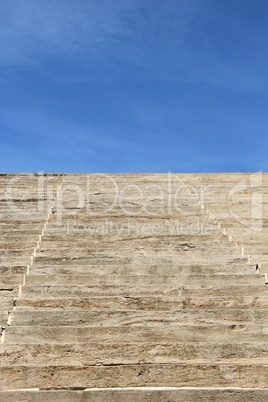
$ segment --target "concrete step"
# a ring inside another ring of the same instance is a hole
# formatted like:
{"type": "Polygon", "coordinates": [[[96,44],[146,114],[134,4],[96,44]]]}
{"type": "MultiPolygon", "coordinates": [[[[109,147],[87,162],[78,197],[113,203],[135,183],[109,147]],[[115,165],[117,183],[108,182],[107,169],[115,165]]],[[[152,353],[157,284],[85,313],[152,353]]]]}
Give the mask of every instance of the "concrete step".
{"type": "Polygon", "coordinates": [[[268,256],[267,254],[265,255],[254,255],[252,252],[251,257],[251,262],[255,264],[258,264],[261,269],[264,272],[262,273],[267,273],[268,269],[267,271],[268,256]]]}
{"type": "Polygon", "coordinates": [[[14,301],[14,297],[10,296],[5,296],[7,297],[0,297],[0,310],[9,311],[7,310],[12,310],[13,308],[14,301]]]}
{"type": "Polygon", "coordinates": [[[30,242],[20,241],[13,241],[13,243],[0,241],[0,249],[1,251],[6,250],[10,250],[8,251],[15,250],[23,250],[27,251],[28,250],[32,250],[35,246],[36,248],[37,241],[38,240],[30,242]]]}
{"type": "MultiPolygon", "coordinates": [[[[200,297],[231,296],[235,295],[244,296],[251,296],[255,297],[260,296],[268,296],[268,286],[238,286],[216,287],[207,287],[181,286],[178,284],[172,284],[159,287],[159,284],[149,285],[132,283],[125,285],[116,285],[112,284],[108,285],[53,285],[35,286],[27,285],[23,286],[23,297],[29,298],[34,297],[42,297],[46,298],[51,297],[86,297],[106,295],[116,295],[127,296],[130,294],[134,294],[137,296],[143,296],[152,294],[176,296],[179,294],[185,297],[200,297]]],[[[17,296],[18,292],[18,287],[12,287],[14,296],[17,296]]]]}
{"type": "Polygon", "coordinates": [[[1,218],[0,227],[0,229],[5,228],[15,229],[14,230],[23,228],[27,229],[34,228],[43,228],[43,221],[46,221],[47,217],[47,213],[42,215],[38,214],[33,214],[29,213],[29,212],[24,215],[22,219],[18,219],[17,215],[13,213],[8,217],[7,215],[7,211],[5,211],[5,216],[1,218]]]}
{"type": "MultiPolygon", "coordinates": [[[[248,225],[249,226],[235,227],[228,227],[230,228],[226,229],[226,233],[233,236],[233,239],[235,239],[239,241],[240,239],[241,232],[243,232],[243,238],[247,237],[251,237],[255,235],[256,234],[256,230],[254,226],[248,225]]],[[[267,237],[267,229],[262,226],[257,226],[263,235],[265,240],[267,237]]],[[[224,225],[221,226],[224,227],[224,225]]]]}
{"type": "Polygon", "coordinates": [[[71,237],[77,236],[81,238],[86,238],[90,239],[96,237],[102,238],[102,236],[110,238],[114,237],[118,238],[123,237],[137,236],[160,235],[164,235],[183,236],[191,234],[194,236],[199,235],[215,236],[216,239],[222,236],[222,232],[219,228],[219,225],[211,224],[209,221],[205,223],[201,223],[198,221],[191,224],[180,224],[178,219],[168,225],[165,226],[165,221],[155,226],[142,225],[137,224],[138,220],[136,217],[132,223],[127,219],[122,223],[123,227],[117,226],[116,221],[114,222],[113,217],[107,216],[106,219],[106,223],[96,223],[96,217],[99,217],[103,219],[103,213],[101,210],[98,215],[95,213],[91,215],[91,221],[86,224],[81,224],[75,223],[70,219],[65,222],[64,220],[55,227],[48,226],[45,233],[50,237],[61,238],[63,239],[65,235],[71,237]]]}
{"type": "Polygon", "coordinates": [[[15,236],[11,234],[12,235],[0,235],[1,239],[0,244],[0,249],[11,249],[9,250],[18,249],[24,249],[36,247],[37,243],[39,239],[39,235],[29,236],[29,239],[25,239],[24,236],[15,236]]]}
{"type": "Polygon", "coordinates": [[[68,343],[93,342],[114,342],[122,340],[126,342],[164,342],[168,339],[169,342],[215,342],[217,338],[221,343],[238,342],[267,342],[268,326],[253,324],[233,324],[231,325],[169,325],[165,327],[161,326],[133,327],[129,326],[113,327],[94,327],[60,326],[11,326],[6,328],[5,343],[28,343],[32,344],[41,343],[63,343],[68,341],[68,343]]]}
{"type": "Polygon", "coordinates": [[[247,324],[268,325],[268,317],[266,309],[254,308],[245,310],[236,308],[228,309],[219,309],[209,310],[204,308],[195,310],[196,309],[184,309],[173,311],[137,311],[129,310],[118,311],[106,310],[102,311],[82,310],[49,310],[27,311],[17,310],[13,312],[12,326],[77,326],[81,327],[88,326],[90,327],[99,326],[109,327],[114,326],[156,326],[165,325],[214,324],[247,324]]]}
{"type": "MultiPolygon", "coordinates": [[[[99,218],[96,214],[92,215],[90,220],[86,223],[74,221],[74,218],[60,221],[55,221],[54,226],[49,220],[49,224],[45,232],[46,236],[53,237],[59,241],[64,239],[65,235],[67,236],[65,240],[67,242],[71,237],[75,238],[76,236],[84,240],[97,240],[98,238],[104,240],[114,240],[131,239],[154,237],[165,237],[178,236],[178,241],[180,241],[180,237],[192,235],[193,237],[200,236],[214,236],[214,241],[223,237],[223,232],[219,228],[219,224],[211,224],[208,220],[206,223],[194,222],[192,224],[179,222],[179,219],[175,220],[167,225],[164,218],[158,223],[138,223],[140,218],[136,218],[132,221],[126,220],[118,222],[114,217],[107,217],[106,221],[102,222],[103,217],[103,213],[99,211],[99,218]]],[[[225,236],[224,241],[229,240],[225,236]]]]}
{"type": "MultiPolygon", "coordinates": [[[[132,247],[133,247],[132,251],[136,250],[136,246],[145,250],[153,250],[157,253],[169,251],[171,255],[171,251],[175,251],[182,254],[182,256],[190,254],[202,258],[204,254],[206,258],[216,258],[221,255],[223,259],[226,256],[241,256],[241,249],[237,248],[233,245],[220,245],[213,246],[213,243],[209,248],[202,246],[199,247],[193,243],[179,243],[175,241],[173,243],[169,242],[163,242],[161,245],[160,241],[146,243],[142,241],[138,241],[136,245],[134,241],[125,241],[120,244],[114,244],[114,242],[109,242],[105,243],[97,242],[95,246],[92,246],[76,248],[74,244],[71,249],[67,246],[66,248],[55,245],[54,249],[44,249],[42,245],[37,251],[37,259],[49,257],[56,258],[65,254],[66,257],[79,255],[81,257],[88,257],[89,254],[94,253],[94,254],[106,252],[106,254],[110,247],[115,247],[117,252],[122,252],[132,247]],[[155,250],[156,246],[158,250],[155,250]]],[[[21,254],[21,250],[12,250],[15,255],[16,252],[21,254]]],[[[2,250],[3,254],[6,251],[2,250]]]]}
{"type": "MultiPolygon", "coordinates": [[[[171,239],[175,239],[179,243],[193,243],[197,242],[203,244],[210,244],[210,242],[216,243],[221,242],[226,242],[229,240],[219,231],[218,235],[200,234],[183,234],[179,235],[175,234],[174,235],[164,234],[156,236],[158,237],[162,237],[168,240],[171,239]]],[[[63,245],[68,245],[73,242],[77,241],[77,233],[66,233],[65,228],[58,227],[59,232],[52,235],[48,233],[50,229],[50,223],[49,226],[42,237],[42,246],[51,245],[51,241],[54,244],[58,242],[63,245]],[[63,234],[61,232],[64,230],[63,234]]],[[[104,241],[108,239],[112,240],[112,232],[109,231],[109,233],[103,233],[100,239],[100,236],[95,234],[95,238],[98,238],[99,241],[104,241]]],[[[80,245],[88,245],[88,241],[94,241],[94,232],[89,239],[81,237],[78,243],[80,245]]],[[[126,233],[126,239],[142,239],[146,236],[139,236],[132,232],[126,233]]],[[[118,236],[118,230],[115,229],[114,231],[118,236]]],[[[262,241],[262,237],[259,237],[259,241],[262,241]]],[[[119,238],[115,236],[114,240],[119,238]]],[[[94,227],[92,224],[91,222],[92,227],[94,227]]],[[[145,237],[148,238],[148,236],[145,237]]]]}
{"type": "Polygon", "coordinates": [[[235,308],[239,309],[260,308],[266,308],[268,305],[268,296],[237,296],[199,297],[183,296],[178,292],[177,296],[143,296],[139,297],[135,294],[126,296],[104,296],[106,295],[91,297],[50,297],[46,298],[42,297],[36,298],[33,297],[29,298],[23,297],[18,299],[16,303],[17,308],[30,309],[42,309],[46,308],[51,309],[75,309],[100,310],[104,309],[121,310],[163,310],[161,311],[175,310],[183,308],[190,308],[194,309],[199,308],[203,309],[218,308],[235,308]]]}
{"type": "Polygon", "coordinates": [[[6,286],[12,287],[16,285],[22,285],[23,281],[23,275],[21,274],[0,274],[0,287],[6,286]]]}
{"type": "MultiPolygon", "coordinates": [[[[242,256],[238,252],[230,253],[232,254],[206,255],[201,253],[195,254],[190,252],[183,255],[182,252],[178,252],[166,249],[166,256],[167,258],[171,257],[176,258],[183,263],[194,264],[198,260],[201,265],[219,265],[232,264],[236,265],[237,263],[246,264],[248,261],[248,256],[242,256]]],[[[114,259],[115,264],[118,256],[115,248],[113,253],[111,250],[109,257],[106,251],[97,253],[89,252],[87,255],[81,256],[80,253],[71,254],[67,256],[53,254],[49,256],[39,256],[35,259],[36,265],[65,265],[69,264],[74,265],[83,265],[96,264],[98,260],[105,259],[114,259]]],[[[124,254],[132,254],[133,258],[141,256],[147,252],[141,248],[134,251],[130,249],[126,250],[124,254]]],[[[2,265],[10,261],[16,263],[18,259],[6,257],[8,258],[2,258],[2,265]]],[[[255,256],[255,261],[261,261],[264,259],[260,256],[255,256]]],[[[157,252],[154,254],[150,252],[151,257],[157,258],[157,252]]],[[[163,258],[163,251],[159,250],[159,257],[163,258]]],[[[27,261],[26,257],[24,260],[27,261]]]]}
{"type": "Polygon", "coordinates": [[[27,249],[7,249],[1,250],[1,260],[5,260],[7,258],[13,259],[16,258],[24,257],[24,259],[31,255],[33,251],[33,248],[29,248],[27,249]]]}
{"type": "MultiPolygon", "coordinates": [[[[159,285],[151,285],[137,284],[122,285],[77,285],[73,285],[31,286],[23,286],[23,297],[30,298],[42,297],[46,298],[53,297],[75,297],[79,298],[84,297],[116,295],[121,296],[128,296],[131,294],[135,294],[135,296],[155,295],[156,294],[163,296],[178,296],[182,291],[181,286],[172,285],[159,288],[159,285]]],[[[267,297],[268,295],[268,286],[267,288],[267,297]]],[[[260,294],[264,295],[260,290],[260,294]]]]}
{"type": "MultiPolygon", "coordinates": [[[[212,286],[220,287],[221,286],[233,286],[234,284],[242,286],[264,286],[265,280],[264,275],[260,274],[230,275],[190,275],[187,277],[162,275],[164,276],[156,275],[113,275],[109,276],[105,275],[85,275],[68,274],[64,275],[29,275],[25,277],[26,285],[36,285],[41,286],[52,284],[57,285],[125,285],[134,283],[148,285],[154,285],[161,284],[161,286],[166,285],[190,286],[197,285],[205,287],[212,286]]],[[[20,284],[22,279],[19,275],[17,279],[14,277],[10,277],[2,275],[0,278],[0,283],[13,284],[20,284]]]]}
{"type": "MultiPolygon", "coordinates": [[[[51,217],[52,222],[56,222],[59,215],[66,221],[69,219],[74,219],[78,222],[85,221],[83,222],[89,221],[89,217],[94,215],[98,218],[103,218],[103,223],[106,218],[114,218],[120,221],[136,218],[149,221],[149,219],[156,222],[162,219],[176,219],[181,218],[185,222],[197,217],[200,221],[207,222],[209,218],[208,214],[202,210],[199,201],[195,201],[190,197],[178,197],[177,199],[180,204],[179,206],[168,206],[167,203],[168,199],[163,200],[165,205],[159,203],[159,199],[155,198],[151,198],[150,202],[142,202],[134,200],[126,201],[126,200],[121,203],[117,203],[113,202],[113,197],[107,195],[95,196],[90,200],[90,204],[86,206],[77,206],[77,200],[73,199],[66,200],[61,204],[55,205],[53,213],[51,217]]],[[[245,203],[238,212],[243,211],[247,206],[245,203]]],[[[249,212],[246,216],[250,216],[249,212]]]]}
{"type": "MultiPolygon", "coordinates": [[[[229,265],[224,266],[220,265],[208,266],[210,265],[202,266],[197,266],[190,264],[189,265],[181,263],[174,263],[173,265],[169,264],[161,265],[163,264],[147,265],[119,265],[114,264],[110,265],[105,264],[101,265],[100,264],[96,265],[91,264],[89,265],[50,265],[42,266],[34,264],[34,265],[30,267],[30,275],[66,275],[70,274],[89,275],[149,275],[156,275],[165,276],[163,275],[178,276],[200,275],[231,274],[241,275],[250,274],[256,274],[256,265],[243,264],[235,266],[229,265]]],[[[262,268],[263,273],[266,272],[262,268]]]]}
{"type": "MultiPolygon", "coordinates": [[[[236,220],[232,217],[221,219],[222,227],[225,227],[228,231],[228,228],[237,228],[241,227],[242,228],[246,226],[249,227],[252,225],[252,218],[250,214],[248,214],[248,216],[243,217],[242,215],[241,220],[236,220]]],[[[260,220],[259,224],[265,227],[267,227],[267,225],[268,221],[266,217],[264,217],[260,220]]]]}
{"type": "Polygon", "coordinates": [[[233,387],[248,388],[252,387],[265,388],[267,385],[268,369],[267,365],[249,364],[242,365],[230,364],[225,365],[221,364],[198,364],[194,365],[182,364],[151,364],[100,366],[49,366],[45,367],[35,366],[22,366],[18,367],[8,366],[2,367],[0,382],[0,389],[5,390],[10,389],[10,379],[12,379],[12,389],[33,388],[49,389],[62,388],[69,388],[71,383],[73,388],[128,387],[143,387],[145,383],[147,387],[228,387],[233,387]]]}
{"type": "Polygon", "coordinates": [[[30,262],[31,255],[30,252],[28,256],[21,256],[13,257],[15,256],[7,257],[9,256],[1,257],[0,258],[0,267],[13,266],[24,265],[28,265],[30,262]]]}
{"type": "Polygon", "coordinates": [[[226,343],[222,342],[197,342],[185,341],[172,343],[168,341],[162,342],[125,342],[118,340],[106,343],[89,341],[91,342],[67,343],[67,339],[62,344],[44,343],[27,344],[19,343],[8,344],[6,343],[0,344],[0,366],[10,365],[19,366],[36,364],[37,360],[39,365],[58,365],[62,366],[67,365],[78,365],[83,366],[91,364],[137,364],[142,362],[147,363],[187,363],[191,364],[198,363],[205,363],[209,364],[218,363],[235,363],[248,364],[249,362],[263,364],[267,363],[268,342],[254,342],[250,343],[244,342],[241,339],[237,342],[226,343]]]}
{"type": "Polygon", "coordinates": [[[8,276],[17,275],[21,275],[26,274],[27,270],[27,266],[25,265],[21,265],[13,266],[7,265],[5,266],[0,266],[0,277],[2,277],[2,275],[10,275],[8,276]]]}
{"type": "MultiPolygon", "coordinates": [[[[227,263],[224,258],[216,264],[211,264],[211,262],[202,261],[186,262],[181,261],[181,257],[176,255],[168,255],[162,254],[158,255],[150,253],[151,254],[142,254],[130,256],[122,255],[112,255],[98,254],[88,255],[87,259],[79,259],[78,263],[72,259],[63,257],[62,261],[58,261],[57,266],[67,266],[71,265],[76,266],[86,265],[85,260],[86,260],[88,266],[94,266],[99,265],[108,266],[112,265],[121,266],[132,266],[156,267],[163,266],[168,267],[172,266],[177,267],[211,267],[209,268],[217,267],[226,268],[231,267],[234,269],[243,268],[247,265],[255,265],[252,263],[248,263],[248,256],[243,256],[227,263]]],[[[46,263],[46,264],[35,261],[33,268],[55,267],[55,264],[46,263]]]]}
{"type": "MultiPolygon", "coordinates": [[[[175,250],[166,250],[167,259],[169,257],[176,258],[181,261],[181,264],[186,265],[194,265],[198,260],[201,265],[208,265],[212,266],[219,265],[227,265],[247,264],[249,261],[248,256],[242,256],[239,252],[214,255],[207,255],[203,253],[180,252],[175,250]]],[[[42,255],[37,255],[35,261],[37,265],[96,265],[101,257],[106,258],[108,252],[100,251],[97,253],[89,252],[88,254],[80,255],[79,252],[72,255],[71,254],[61,257],[52,253],[46,256],[42,255]]],[[[7,256],[1,258],[2,265],[7,264],[9,260],[13,265],[19,260],[20,256],[7,256]]],[[[135,258],[148,253],[145,249],[140,248],[133,251],[126,249],[125,254],[132,253],[135,258]]],[[[267,257],[258,255],[258,256],[251,254],[251,263],[260,262],[267,262],[267,257]]],[[[109,258],[114,258],[116,264],[116,251],[110,253],[109,258]]],[[[20,257],[23,262],[27,262],[27,257],[20,257]]],[[[159,256],[163,257],[163,252],[159,250],[159,256]]],[[[147,254],[152,254],[151,251],[147,254]]],[[[30,258],[31,253],[29,253],[30,258]]]]}
{"type": "Polygon", "coordinates": [[[250,388],[228,388],[230,387],[221,388],[217,387],[213,388],[201,388],[195,387],[186,389],[173,387],[156,387],[120,388],[109,388],[77,390],[73,390],[69,387],[65,390],[44,390],[34,389],[26,391],[0,391],[0,398],[6,402],[57,402],[61,401],[70,402],[152,402],[164,402],[168,401],[177,402],[191,402],[195,401],[206,402],[263,402],[267,400],[268,396],[268,389],[250,388]]]}
{"type": "Polygon", "coordinates": [[[244,254],[247,255],[262,255],[268,257],[268,252],[265,246],[263,245],[259,246],[255,245],[250,247],[246,246],[244,248],[244,254]]]}
{"type": "Polygon", "coordinates": [[[19,289],[8,286],[1,286],[0,289],[0,299],[2,302],[6,300],[10,300],[15,299],[18,293],[18,290],[19,289]]]}
{"type": "MultiPolygon", "coordinates": [[[[164,265],[175,265],[177,266],[182,264],[181,256],[177,255],[165,254],[159,254],[159,255],[152,253],[148,254],[128,255],[99,254],[93,253],[88,255],[86,259],[82,259],[76,258],[78,256],[68,257],[68,258],[63,255],[62,258],[58,258],[51,264],[48,262],[45,263],[47,265],[54,265],[55,261],[57,265],[80,265],[84,264],[91,265],[135,265],[153,266],[164,265]]],[[[210,265],[214,266],[217,265],[222,266],[226,266],[227,263],[223,257],[220,261],[214,262],[211,265],[211,262],[194,260],[194,262],[184,262],[183,265],[205,266],[210,265]]],[[[235,259],[227,264],[237,267],[238,265],[243,266],[244,264],[248,264],[248,256],[243,256],[235,259]]],[[[44,265],[44,262],[41,264],[35,261],[34,265],[38,267],[44,265]]]]}
{"type": "MultiPolygon", "coordinates": [[[[95,252],[104,248],[107,250],[111,246],[115,247],[119,250],[124,250],[130,246],[134,247],[152,248],[156,247],[163,248],[175,249],[183,251],[199,252],[208,253],[215,252],[215,254],[220,253],[235,252],[241,252],[241,248],[237,249],[234,241],[215,242],[209,241],[205,243],[205,241],[199,242],[193,240],[189,242],[183,241],[179,241],[175,239],[170,240],[160,237],[152,239],[148,238],[144,239],[143,238],[135,239],[122,238],[112,239],[88,239],[80,242],[80,239],[65,241],[50,241],[44,242],[43,239],[38,252],[45,255],[53,250],[57,253],[60,251],[75,252],[88,253],[93,249],[95,252]]],[[[265,246],[255,246],[261,251],[265,246]]]]}
{"type": "Polygon", "coordinates": [[[268,241],[268,233],[265,234],[264,230],[260,231],[262,232],[256,232],[251,234],[253,235],[248,235],[240,234],[240,235],[233,239],[233,241],[238,241],[239,245],[243,245],[260,244],[264,244],[262,243],[268,241]]]}
{"type": "Polygon", "coordinates": [[[235,295],[244,296],[267,296],[268,292],[268,286],[263,285],[263,281],[262,284],[258,286],[244,285],[239,285],[221,286],[219,283],[219,286],[202,287],[192,286],[187,286],[189,285],[183,287],[182,296],[186,295],[190,296],[201,297],[207,296],[208,297],[235,295]]]}
{"type": "MultiPolygon", "coordinates": [[[[28,228],[16,228],[16,231],[15,236],[18,238],[23,239],[24,236],[36,237],[41,234],[41,229],[38,229],[30,227],[28,228]]],[[[2,240],[5,238],[12,238],[13,234],[14,231],[10,229],[3,229],[3,227],[0,231],[0,235],[2,240]]]]}
{"type": "MultiPolygon", "coordinates": [[[[268,296],[268,286],[253,286],[249,285],[233,286],[221,286],[205,287],[201,287],[198,285],[188,285],[180,286],[173,283],[167,288],[160,287],[161,294],[170,293],[174,296],[180,294],[183,298],[191,296],[199,297],[219,297],[217,296],[229,297],[234,295],[255,297],[268,296]]],[[[96,276],[96,284],[90,285],[53,285],[37,286],[26,285],[22,287],[24,297],[33,297],[37,294],[39,297],[42,293],[44,298],[52,294],[51,292],[57,292],[55,297],[59,297],[59,293],[67,292],[68,296],[80,294],[81,297],[84,292],[90,292],[92,297],[92,289],[98,290],[99,286],[103,287],[107,285],[102,285],[103,276],[99,278],[96,276]]],[[[5,285],[0,286],[0,297],[9,296],[18,296],[19,289],[19,285],[13,285],[11,286],[5,285]]],[[[144,286],[144,290],[152,291],[159,293],[159,284],[152,284],[144,286]]],[[[165,280],[172,280],[171,276],[167,278],[163,277],[161,278],[165,284],[165,280]]],[[[121,284],[122,290],[127,286],[129,296],[129,285],[123,286],[121,284]]],[[[143,283],[137,288],[141,292],[143,283]]],[[[132,289],[134,289],[136,285],[132,285],[132,289]]],[[[116,285],[120,290],[119,285],[116,285]]]]}

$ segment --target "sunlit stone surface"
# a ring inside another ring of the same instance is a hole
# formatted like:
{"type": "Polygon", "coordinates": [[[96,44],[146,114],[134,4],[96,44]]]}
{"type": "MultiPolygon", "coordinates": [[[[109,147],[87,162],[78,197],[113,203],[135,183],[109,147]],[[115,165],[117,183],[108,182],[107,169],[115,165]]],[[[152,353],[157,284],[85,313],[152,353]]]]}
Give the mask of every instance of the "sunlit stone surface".
{"type": "Polygon", "coordinates": [[[1,325],[0,364],[0,401],[58,401],[155,402],[226,401],[239,402],[268,400],[267,380],[268,376],[268,258],[267,251],[268,229],[268,174],[248,174],[46,175],[1,175],[0,198],[0,321],[1,325]]]}

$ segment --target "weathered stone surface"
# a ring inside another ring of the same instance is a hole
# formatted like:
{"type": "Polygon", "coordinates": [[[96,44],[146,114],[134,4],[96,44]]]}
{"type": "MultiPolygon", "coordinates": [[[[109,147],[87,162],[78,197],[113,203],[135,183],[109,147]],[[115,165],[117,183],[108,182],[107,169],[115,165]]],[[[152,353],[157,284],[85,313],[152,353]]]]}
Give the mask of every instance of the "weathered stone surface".
{"type": "Polygon", "coordinates": [[[66,338],[64,343],[38,343],[24,344],[20,343],[0,345],[0,365],[10,365],[16,366],[31,365],[34,361],[38,361],[38,364],[46,366],[52,363],[55,365],[70,365],[74,364],[80,366],[103,364],[109,365],[155,363],[183,363],[187,364],[198,363],[227,363],[244,364],[251,363],[264,364],[267,362],[268,342],[252,342],[248,343],[241,340],[237,342],[228,343],[216,342],[175,342],[171,343],[165,342],[137,342],[129,343],[124,340],[103,344],[103,342],[92,342],[68,343],[66,338]]]}
{"type": "Polygon", "coordinates": [[[160,311],[150,310],[150,314],[146,311],[128,310],[114,311],[110,309],[104,311],[100,310],[96,311],[92,310],[51,310],[47,309],[39,311],[23,311],[17,310],[13,312],[13,325],[22,326],[29,326],[33,325],[44,326],[57,326],[59,322],[63,326],[102,326],[106,327],[115,326],[148,326],[192,324],[232,324],[236,323],[243,324],[261,324],[268,325],[268,320],[267,309],[223,309],[212,309],[208,310],[203,308],[201,309],[188,309],[160,311]]]}
{"type": "Polygon", "coordinates": [[[156,402],[203,401],[262,402],[268,400],[267,378],[268,292],[267,276],[268,272],[268,175],[231,174],[211,175],[180,174],[150,175],[0,175],[0,367],[0,401],[59,401],[156,402]],[[242,180],[245,185],[242,190],[238,185],[242,180]]]}
{"type": "Polygon", "coordinates": [[[9,389],[11,384],[13,388],[17,389],[24,388],[39,388],[43,389],[56,388],[69,388],[71,383],[73,387],[91,388],[98,387],[139,387],[143,386],[152,387],[162,387],[166,386],[177,387],[234,387],[249,388],[253,387],[264,388],[267,386],[268,366],[251,364],[247,365],[225,364],[200,364],[164,364],[150,365],[144,364],[140,365],[92,366],[83,367],[74,365],[70,366],[50,366],[42,367],[33,365],[16,367],[5,366],[1,368],[1,373],[0,386],[2,390],[9,389]]]}
{"type": "Polygon", "coordinates": [[[145,387],[122,389],[123,388],[105,389],[92,389],[76,391],[72,391],[70,386],[70,390],[46,391],[42,390],[20,391],[0,391],[0,397],[7,402],[56,402],[60,401],[71,402],[150,402],[192,402],[197,400],[203,402],[258,402],[263,402],[267,400],[268,394],[268,389],[236,389],[232,388],[228,389],[217,388],[213,389],[207,388],[192,389],[170,388],[167,387],[163,388],[159,387],[153,388],[145,387]]]}
{"type": "Polygon", "coordinates": [[[44,327],[32,326],[28,327],[12,326],[8,327],[6,332],[6,343],[62,343],[66,341],[71,343],[88,342],[112,342],[123,339],[127,342],[165,342],[166,338],[171,342],[212,342],[217,339],[220,342],[259,342],[267,340],[268,332],[268,326],[260,325],[246,325],[242,324],[222,325],[211,324],[213,325],[200,325],[152,326],[140,327],[136,326],[100,327],[84,327],[70,326],[44,327]]]}
{"type": "Polygon", "coordinates": [[[147,297],[130,294],[127,296],[93,296],[89,298],[83,297],[78,298],[76,297],[62,298],[58,297],[40,298],[21,298],[17,301],[16,305],[18,309],[31,310],[44,309],[42,308],[53,309],[68,309],[101,310],[109,309],[120,310],[146,310],[175,311],[179,309],[194,308],[229,308],[233,307],[239,309],[258,308],[264,309],[268,307],[268,296],[241,296],[197,297],[184,297],[178,293],[171,296],[149,296],[147,297]]]}
{"type": "MultiPolygon", "coordinates": [[[[264,287],[264,274],[238,275],[234,274],[226,275],[189,275],[188,277],[182,276],[174,276],[134,275],[93,275],[78,275],[74,274],[64,275],[30,275],[26,277],[26,285],[42,285],[46,286],[52,283],[55,284],[76,284],[97,285],[101,284],[106,285],[118,285],[131,284],[132,282],[150,285],[157,285],[155,284],[171,286],[169,285],[174,284],[185,287],[189,284],[191,286],[213,286],[218,287],[220,284],[225,287],[234,285],[245,286],[249,285],[254,286],[258,285],[264,287]]],[[[6,283],[12,283],[12,277],[10,280],[3,278],[6,283]]],[[[18,284],[22,278],[18,278],[18,284]]]]}

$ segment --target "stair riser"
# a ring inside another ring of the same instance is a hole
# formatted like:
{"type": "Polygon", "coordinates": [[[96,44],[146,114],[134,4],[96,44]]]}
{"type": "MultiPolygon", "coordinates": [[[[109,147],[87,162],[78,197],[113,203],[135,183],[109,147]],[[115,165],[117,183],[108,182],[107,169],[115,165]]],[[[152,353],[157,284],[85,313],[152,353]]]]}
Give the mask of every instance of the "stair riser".
{"type": "Polygon", "coordinates": [[[242,366],[228,365],[224,366],[212,365],[177,365],[139,365],[133,366],[75,367],[70,366],[64,367],[51,366],[46,368],[40,367],[3,367],[0,382],[0,389],[4,390],[10,388],[10,382],[11,380],[13,389],[30,388],[54,388],[71,387],[83,387],[87,388],[100,387],[137,387],[146,385],[146,387],[224,387],[222,386],[248,388],[256,386],[261,387],[267,386],[268,370],[268,366],[262,366],[248,365],[242,366]]]}
{"type": "Polygon", "coordinates": [[[185,325],[154,327],[130,327],[126,326],[122,327],[66,327],[14,327],[16,326],[7,327],[5,341],[7,343],[31,343],[35,344],[40,343],[56,343],[73,342],[77,343],[86,342],[116,342],[120,341],[131,342],[164,342],[168,339],[169,342],[213,342],[217,341],[226,343],[231,342],[263,342],[267,341],[268,327],[264,327],[255,325],[229,325],[193,326],[185,325]]]}
{"type": "Polygon", "coordinates": [[[254,390],[238,389],[213,389],[179,389],[167,390],[143,388],[144,389],[118,389],[77,391],[40,391],[36,390],[30,391],[0,391],[0,399],[6,402],[57,402],[61,401],[68,402],[154,402],[191,402],[195,401],[206,402],[263,402],[268,400],[268,390],[262,390],[258,389],[254,390]]]}
{"type": "Polygon", "coordinates": [[[187,342],[173,343],[163,342],[147,343],[145,342],[133,343],[122,342],[102,343],[102,342],[50,344],[49,343],[35,344],[5,344],[0,345],[0,366],[9,365],[13,366],[18,365],[32,365],[37,363],[44,366],[49,365],[53,362],[54,365],[85,365],[97,363],[108,364],[137,364],[142,362],[147,363],[183,363],[187,364],[206,363],[211,364],[215,363],[224,364],[229,363],[251,364],[260,363],[265,364],[267,361],[268,347],[268,343],[228,343],[217,343],[213,342],[209,343],[203,342],[195,343],[187,342]]]}

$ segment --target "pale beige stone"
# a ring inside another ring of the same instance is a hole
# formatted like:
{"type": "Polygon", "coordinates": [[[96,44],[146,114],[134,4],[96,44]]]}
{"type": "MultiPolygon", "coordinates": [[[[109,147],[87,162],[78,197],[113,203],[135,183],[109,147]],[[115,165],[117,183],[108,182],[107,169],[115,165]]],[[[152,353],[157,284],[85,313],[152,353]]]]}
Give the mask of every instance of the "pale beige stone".
{"type": "Polygon", "coordinates": [[[268,345],[268,287],[265,283],[268,272],[268,175],[240,174],[53,175],[0,175],[0,320],[1,332],[0,355],[0,401],[49,401],[140,402],[241,401],[263,402],[268,399],[268,345]],[[242,182],[247,184],[244,190],[236,186],[242,182]]]}

